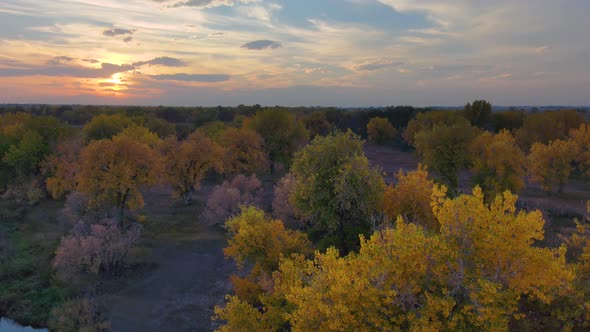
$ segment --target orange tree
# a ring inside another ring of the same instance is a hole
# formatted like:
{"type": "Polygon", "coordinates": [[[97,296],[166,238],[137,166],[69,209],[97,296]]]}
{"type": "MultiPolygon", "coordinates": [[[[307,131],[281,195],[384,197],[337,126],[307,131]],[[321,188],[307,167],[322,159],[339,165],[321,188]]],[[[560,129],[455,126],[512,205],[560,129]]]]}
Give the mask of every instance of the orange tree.
{"type": "Polygon", "coordinates": [[[143,197],[141,193],[141,188],[154,184],[158,179],[160,165],[157,153],[147,145],[123,135],[109,139],[93,141],[80,151],[80,169],[77,180],[78,191],[85,193],[89,196],[89,205],[96,207],[111,207],[116,208],[118,212],[117,217],[120,224],[122,223],[123,215],[126,208],[131,210],[144,206],[143,197]]]}
{"type": "Polygon", "coordinates": [[[222,163],[223,150],[219,145],[209,138],[197,131],[189,135],[187,139],[179,142],[172,138],[167,139],[163,145],[162,149],[163,163],[167,182],[171,184],[177,195],[179,195],[187,205],[192,203],[192,195],[195,189],[199,187],[202,180],[209,171],[213,169],[220,171],[224,168],[222,163]]]}

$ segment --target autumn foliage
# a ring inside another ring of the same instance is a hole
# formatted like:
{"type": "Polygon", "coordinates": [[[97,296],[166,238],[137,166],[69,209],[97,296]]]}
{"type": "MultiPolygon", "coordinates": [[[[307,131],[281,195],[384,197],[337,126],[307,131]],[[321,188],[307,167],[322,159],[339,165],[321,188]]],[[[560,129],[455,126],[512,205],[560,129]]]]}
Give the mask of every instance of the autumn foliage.
{"type": "Polygon", "coordinates": [[[472,156],[472,163],[471,170],[474,175],[474,182],[482,188],[487,198],[491,200],[497,195],[507,190],[517,194],[524,186],[524,179],[526,174],[525,167],[525,155],[521,150],[512,134],[506,130],[502,130],[497,134],[486,132],[475,138],[469,147],[469,151],[472,156]]]}
{"type": "Polygon", "coordinates": [[[397,134],[397,131],[389,121],[387,118],[377,117],[371,119],[367,125],[367,132],[369,141],[376,142],[374,143],[381,144],[393,140],[397,134]]]}
{"type": "Polygon", "coordinates": [[[572,163],[575,157],[576,147],[572,141],[556,140],[547,144],[537,143],[533,144],[531,151],[527,158],[527,169],[531,182],[540,184],[543,190],[549,192],[556,189],[560,192],[563,191],[564,186],[572,171],[572,163]]]}
{"type": "Polygon", "coordinates": [[[222,185],[216,186],[208,198],[203,216],[206,221],[211,224],[223,223],[227,218],[233,216],[239,212],[242,206],[255,206],[261,204],[261,199],[262,183],[255,175],[247,176],[239,174],[230,181],[224,181],[222,185]]]}
{"type": "Polygon", "coordinates": [[[219,145],[209,138],[198,132],[194,132],[184,141],[177,141],[173,138],[167,139],[162,150],[164,170],[167,182],[171,184],[177,195],[181,196],[185,204],[191,204],[193,191],[198,189],[202,180],[210,170],[223,171],[223,165],[222,161],[223,151],[219,145]]]}
{"type": "Polygon", "coordinates": [[[125,209],[132,210],[143,206],[142,188],[156,183],[160,170],[158,157],[155,151],[148,146],[124,135],[108,139],[90,142],[80,153],[80,171],[77,178],[78,190],[88,195],[90,206],[112,207],[118,209],[118,217],[121,221],[125,209]]]}
{"type": "Polygon", "coordinates": [[[400,170],[396,176],[396,185],[391,185],[386,187],[383,195],[382,208],[386,216],[389,220],[394,221],[400,216],[407,222],[415,223],[420,225],[429,230],[438,230],[439,226],[432,212],[431,206],[431,198],[435,186],[435,182],[429,178],[427,167],[420,164],[417,170],[406,172],[400,170]]]}

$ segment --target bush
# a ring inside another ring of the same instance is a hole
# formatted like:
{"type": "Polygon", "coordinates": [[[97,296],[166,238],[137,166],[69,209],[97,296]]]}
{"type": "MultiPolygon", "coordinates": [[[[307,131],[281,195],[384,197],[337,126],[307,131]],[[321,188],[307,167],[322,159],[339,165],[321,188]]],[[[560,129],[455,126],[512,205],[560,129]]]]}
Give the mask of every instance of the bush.
{"type": "Polygon", "coordinates": [[[228,218],[238,213],[241,205],[259,205],[261,201],[262,184],[255,175],[248,177],[240,174],[233,178],[231,182],[226,181],[220,186],[216,186],[209,198],[207,204],[204,214],[204,218],[208,223],[213,224],[223,223],[228,218]]]}
{"type": "Polygon", "coordinates": [[[4,193],[1,197],[3,199],[10,200],[14,200],[18,204],[22,206],[33,206],[37,204],[45,197],[45,193],[39,185],[38,179],[33,179],[21,183],[20,181],[14,184],[9,185],[4,193]]]}
{"type": "Polygon", "coordinates": [[[49,322],[50,330],[70,332],[78,331],[91,332],[97,332],[108,331],[111,329],[111,325],[109,321],[102,317],[98,307],[92,298],[78,298],[65,302],[60,306],[52,310],[49,322]]]}
{"type": "Polygon", "coordinates": [[[294,222],[297,222],[301,226],[306,225],[310,218],[307,218],[290,203],[289,198],[295,189],[296,182],[294,176],[289,173],[280,179],[274,187],[274,198],[272,204],[272,211],[274,217],[283,221],[287,224],[294,222]]]}
{"type": "Polygon", "coordinates": [[[141,233],[141,226],[136,224],[132,225],[128,230],[124,231],[115,225],[117,224],[111,220],[106,220],[101,224],[86,224],[80,221],[73,229],[70,235],[63,238],[60,245],[57,249],[53,265],[58,274],[59,278],[65,281],[74,280],[78,277],[84,275],[96,275],[102,272],[110,273],[123,264],[130,248],[134,246],[139,240],[141,233]]]}

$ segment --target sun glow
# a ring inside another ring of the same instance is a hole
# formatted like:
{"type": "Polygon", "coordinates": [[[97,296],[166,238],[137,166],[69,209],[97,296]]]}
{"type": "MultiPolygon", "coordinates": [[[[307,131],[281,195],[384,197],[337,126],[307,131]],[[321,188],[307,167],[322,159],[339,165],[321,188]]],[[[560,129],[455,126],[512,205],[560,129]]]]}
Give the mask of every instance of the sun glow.
{"type": "Polygon", "coordinates": [[[117,73],[112,75],[110,80],[108,81],[116,86],[122,85],[123,84],[122,77],[121,73],[117,73]]]}

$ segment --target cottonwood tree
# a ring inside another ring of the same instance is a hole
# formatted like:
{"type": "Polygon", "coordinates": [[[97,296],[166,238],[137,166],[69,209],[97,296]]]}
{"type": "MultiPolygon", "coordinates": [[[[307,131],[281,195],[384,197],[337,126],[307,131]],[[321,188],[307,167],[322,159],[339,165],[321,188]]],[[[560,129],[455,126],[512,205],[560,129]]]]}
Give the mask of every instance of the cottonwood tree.
{"type": "Polygon", "coordinates": [[[264,309],[260,310],[238,297],[229,297],[226,307],[216,309],[217,318],[226,324],[219,331],[233,331],[245,325],[254,330],[279,330],[286,325],[294,331],[391,330],[508,330],[511,322],[525,316],[519,307],[535,301],[550,305],[567,290],[573,279],[574,271],[565,261],[565,247],[553,249],[536,247],[533,242],[543,239],[543,218],[539,211],[517,213],[515,205],[517,196],[507,193],[496,198],[491,205],[486,205],[481,189],[475,189],[472,195],[462,195],[454,199],[445,198],[444,191],[435,190],[433,197],[433,212],[440,226],[440,232],[426,232],[418,225],[406,222],[400,218],[394,227],[377,231],[367,240],[363,238],[359,252],[343,256],[335,249],[315,253],[313,260],[308,260],[302,255],[292,255],[281,260],[278,271],[273,274],[272,285],[262,297],[264,309]]]}
{"type": "Polygon", "coordinates": [[[251,130],[240,128],[227,128],[221,135],[219,139],[225,150],[223,157],[224,171],[227,174],[249,174],[256,173],[268,170],[269,162],[264,147],[264,140],[259,134],[251,130]]]}
{"type": "Polygon", "coordinates": [[[80,137],[74,137],[60,142],[55,149],[54,153],[46,159],[43,166],[44,171],[47,175],[46,186],[48,192],[54,199],[58,199],[70,192],[76,190],[77,186],[77,177],[80,170],[80,152],[84,146],[83,141],[80,137]]]}
{"type": "Polygon", "coordinates": [[[381,144],[393,140],[397,134],[397,130],[393,126],[387,118],[378,117],[374,117],[368,122],[367,127],[368,140],[376,143],[381,144]]]}
{"type": "Polygon", "coordinates": [[[415,146],[415,136],[419,131],[430,130],[435,126],[441,126],[466,125],[470,122],[458,111],[429,111],[427,112],[419,113],[411,120],[409,122],[405,130],[402,134],[402,136],[409,146],[415,146]]]}
{"type": "Polygon", "coordinates": [[[477,100],[472,103],[467,103],[464,108],[463,112],[465,117],[470,121],[473,126],[482,127],[487,124],[492,114],[492,104],[484,100],[477,100]]]}
{"type": "Polygon", "coordinates": [[[575,157],[576,147],[572,141],[556,140],[547,144],[537,143],[533,144],[531,151],[527,158],[527,169],[531,182],[540,184],[543,190],[550,192],[557,187],[558,192],[562,192],[566,182],[569,178],[572,170],[572,163],[575,157]]]}
{"type": "Polygon", "coordinates": [[[126,136],[119,136],[112,139],[93,141],[80,151],[80,171],[77,178],[78,185],[77,190],[89,196],[89,204],[93,207],[112,207],[118,210],[117,219],[121,224],[125,209],[133,210],[144,205],[141,189],[156,183],[161,169],[157,153],[147,145],[138,142],[126,136]]]}
{"type": "Polygon", "coordinates": [[[323,238],[324,246],[333,244],[344,250],[351,250],[357,242],[358,234],[365,233],[370,229],[372,218],[378,213],[381,196],[384,187],[384,183],[379,171],[369,167],[368,161],[362,150],[362,142],[359,137],[349,131],[345,133],[334,134],[323,137],[317,137],[307,146],[300,151],[296,153],[292,167],[292,173],[295,178],[296,184],[290,200],[298,210],[311,220],[312,224],[311,234],[313,239],[323,238]]]}
{"type": "Polygon", "coordinates": [[[514,137],[507,130],[503,130],[496,134],[486,132],[475,138],[468,150],[472,156],[472,163],[471,170],[474,174],[474,183],[482,187],[487,198],[491,200],[497,195],[507,190],[517,193],[524,187],[524,178],[526,174],[525,166],[526,162],[525,155],[519,147],[514,137]]]}
{"type": "Polygon", "coordinates": [[[253,129],[263,137],[265,149],[267,152],[270,163],[271,173],[274,173],[275,163],[278,162],[288,165],[290,164],[294,153],[308,140],[308,133],[302,123],[295,118],[295,115],[286,110],[278,109],[267,109],[257,112],[254,116],[247,124],[248,127],[253,129]]]}
{"type": "Polygon", "coordinates": [[[416,223],[431,231],[438,231],[439,225],[432,211],[431,204],[431,198],[436,183],[430,178],[426,166],[419,164],[417,170],[405,172],[400,169],[396,177],[396,181],[395,185],[390,185],[386,187],[383,195],[382,208],[386,216],[389,220],[394,221],[400,216],[407,222],[416,223]]]}
{"type": "Polygon", "coordinates": [[[570,139],[575,147],[575,156],[574,158],[578,165],[579,170],[584,174],[590,178],[590,125],[585,124],[576,129],[570,130],[570,139]]]}
{"type": "Polygon", "coordinates": [[[96,140],[107,139],[111,138],[133,124],[133,120],[128,117],[120,114],[99,114],[94,117],[83,127],[82,131],[87,141],[96,140]]]}
{"type": "Polygon", "coordinates": [[[192,202],[192,195],[195,190],[199,188],[201,182],[208,172],[213,169],[219,172],[223,171],[223,149],[216,143],[209,138],[198,132],[193,132],[186,140],[178,142],[173,138],[166,140],[162,149],[163,163],[167,182],[171,184],[176,194],[182,197],[184,203],[189,206],[192,202]]]}
{"type": "Polygon", "coordinates": [[[523,126],[517,130],[515,136],[519,145],[525,152],[529,152],[534,143],[548,144],[550,142],[558,139],[565,140],[572,129],[578,128],[586,122],[583,115],[575,110],[559,110],[557,111],[547,111],[539,113],[528,113],[524,120],[523,126]]]}
{"type": "Polygon", "coordinates": [[[422,160],[430,169],[435,171],[442,177],[449,188],[450,194],[456,194],[458,187],[458,172],[467,167],[471,157],[469,151],[469,147],[474,138],[478,136],[480,130],[465,122],[461,121],[451,126],[440,125],[436,125],[429,130],[422,130],[415,135],[415,147],[422,160]]]}

